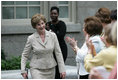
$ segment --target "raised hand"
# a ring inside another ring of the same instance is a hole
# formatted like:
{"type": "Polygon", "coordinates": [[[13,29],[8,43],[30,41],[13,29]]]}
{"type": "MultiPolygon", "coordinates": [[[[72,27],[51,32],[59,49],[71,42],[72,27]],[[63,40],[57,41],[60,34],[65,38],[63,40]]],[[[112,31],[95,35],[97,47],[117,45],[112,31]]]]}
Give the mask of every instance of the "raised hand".
{"type": "Polygon", "coordinates": [[[85,40],[86,40],[86,44],[88,48],[88,53],[90,53],[94,56],[96,56],[96,53],[95,48],[91,40],[89,40],[89,35],[86,35],[85,40]]]}
{"type": "Polygon", "coordinates": [[[77,45],[77,40],[73,39],[75,38],[66,37],[66,40],[71,46],[72,49],[76,54],[78,50],[79,49],[77,45]]]}
{"type": "Polygon", "coordinates": [[[110,46],[111,45],[106,42],[108,41],[106,41],[104,36],[102,36],[101,39],[107,48],[108,47],[110,46]]]}
{"type": "Polygon", "coordinates": [[[70,44],[72,48],[75,48],[77,45],[77,40],[73,39],[75,38],[66,37],[66,41],[70,44]]]}

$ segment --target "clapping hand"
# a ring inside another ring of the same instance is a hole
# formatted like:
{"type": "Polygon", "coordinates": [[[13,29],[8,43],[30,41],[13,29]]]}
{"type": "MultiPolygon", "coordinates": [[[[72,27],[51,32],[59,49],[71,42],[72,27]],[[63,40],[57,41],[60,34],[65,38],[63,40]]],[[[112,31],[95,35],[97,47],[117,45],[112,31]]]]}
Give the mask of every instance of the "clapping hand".
{"type": "Polygon", "coordinates": [[[73,39],[75,38],[66,37],[66,40],[71,46],[73,49],[76,45],[77,47],[77,40],[73,39]]]}
{"type": "Polygon", "coordinates": [[[86,40],[86,44],[88,48],[88,53],[90,53],[94,56],[96,56],[96,53],[95,48],[91,40],[89,40],[89,35],[86,35],[85,40],[86,40]]]}
{"type": "Polygon", "coordinates": [[[101,38],[101,39],[107,48],[108,47],[110,46],[110,44],[108,44],[103,35],[101,38]]]}
{"type": "Polygon", "coordinates": [[[66,37],[66,41],[71,45],[71,47],[76,54],[77,52],[78,48],[79,49],[77,45],[77,40],[73,39],[75,38],[66,37]]]}

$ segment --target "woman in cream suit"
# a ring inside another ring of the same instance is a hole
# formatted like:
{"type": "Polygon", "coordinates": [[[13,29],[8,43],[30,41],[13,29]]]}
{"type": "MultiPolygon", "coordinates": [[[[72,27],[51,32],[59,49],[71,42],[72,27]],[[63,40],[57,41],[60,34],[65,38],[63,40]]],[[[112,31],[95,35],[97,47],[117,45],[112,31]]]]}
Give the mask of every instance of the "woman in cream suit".
{"type": "Polygon", "coordinates": [[[65,72],[65,67],[64,62],[62,56],[62,55],[58,41],[56,36],[55,33],[51,32],[45,30],[45,26],[46,20],[44,16],[40,14],[37,14],[33,16],[31,20],[32,27],[36,29],[36,32],[29,36],[26,43],[24,50],[22,54],[21,63],[21,73],[24,78],[26,78],[28,74],[27,74],[25,70],[26,64],[26,62],[28,58],[30,52],[32,51],[33,53],[30,63],[30,69],[31,75],[33,79],[54,79],[55,75],[55,67],[58,63],[59,67],[60,75],[62,78],[65,78],[66,73],[65,72]],[[55,53],[57,60],[57,64],[53,56],[53,51],[55,53]]]}

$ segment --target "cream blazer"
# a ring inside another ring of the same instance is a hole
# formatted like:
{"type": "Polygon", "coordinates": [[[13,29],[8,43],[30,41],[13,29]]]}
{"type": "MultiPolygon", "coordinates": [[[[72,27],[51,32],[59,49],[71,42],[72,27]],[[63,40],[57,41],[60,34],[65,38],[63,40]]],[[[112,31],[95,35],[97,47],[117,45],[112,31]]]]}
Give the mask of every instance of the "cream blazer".
{"type": "Polygon", "coordinates": [[[22,54],[21,63],[21,73],[26,73],[25,69],[26,65],[26,62],[28,58],[30,52],[32,51],[33,54],[30,62],[30,68],[46,69],[52,68],[56,66],[58,63],[60,73],[63,72],[65,72],[65,68],[64,61],[62,55],[62,54],[57,38],[56,34],[52,32],[50,32],[46,30],[45,31],[45,40],[43,43],[42,41],[39,34],[37,33],[39,32],[36,32],[29,36],[26,43],[24,50],[22,54]],[[57,64],[53,56],[53,51],[55,53],[57,60],[57,64]]]}

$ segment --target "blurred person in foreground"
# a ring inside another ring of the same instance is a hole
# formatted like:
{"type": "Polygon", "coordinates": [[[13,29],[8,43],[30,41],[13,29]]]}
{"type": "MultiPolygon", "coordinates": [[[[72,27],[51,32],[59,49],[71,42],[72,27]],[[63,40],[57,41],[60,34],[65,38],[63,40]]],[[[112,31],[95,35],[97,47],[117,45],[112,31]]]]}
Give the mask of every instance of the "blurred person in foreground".
{"type": "MultiPolygon", "coordinates": [[[[103,79],[103,75],[100,74],[98,70],[95,69],[95,67],[91,69],[89,77],[91,79],[103,79]]],[[[112,27],[113,27],[111,33],[112,39],[114,44],[117,46],[117,22],[115,22],[112,27]]],[[[116,62],[113,69],[112,70],[109,76],[107,77],[110,79],[117,79],[117,62],[116,62]]]]}

